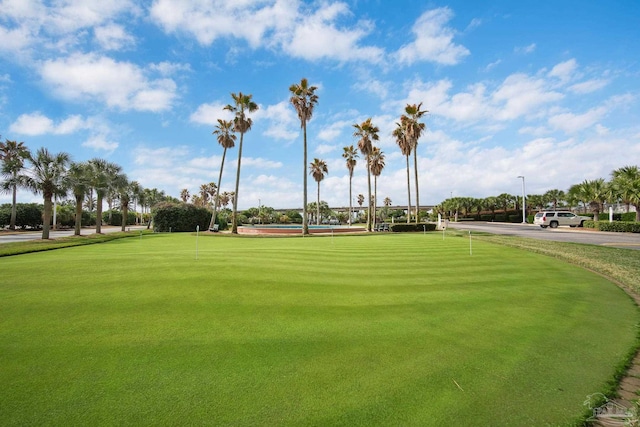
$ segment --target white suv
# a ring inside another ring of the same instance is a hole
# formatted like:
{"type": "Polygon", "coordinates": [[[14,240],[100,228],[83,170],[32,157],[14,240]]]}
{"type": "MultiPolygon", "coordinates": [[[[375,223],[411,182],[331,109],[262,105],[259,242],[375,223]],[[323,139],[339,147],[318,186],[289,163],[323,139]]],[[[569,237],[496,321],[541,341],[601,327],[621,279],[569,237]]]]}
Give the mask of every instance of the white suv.
{"type": "Polygon", "coordinates": [[[534,224],[539,225],[543,228],[551,227],[552,228],[556,228],[559,226],[582,227],[584,222],[592,218],[584,216],[579,216],[569,211],[543,211],[536,213],[534,220],[534,224]]]}

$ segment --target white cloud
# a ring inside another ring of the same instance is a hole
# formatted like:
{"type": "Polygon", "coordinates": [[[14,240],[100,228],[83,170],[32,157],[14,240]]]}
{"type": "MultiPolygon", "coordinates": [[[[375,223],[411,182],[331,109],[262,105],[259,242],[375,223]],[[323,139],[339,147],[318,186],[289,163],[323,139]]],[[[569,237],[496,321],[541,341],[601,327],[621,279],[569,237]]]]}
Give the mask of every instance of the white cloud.
{"type": "Polygon", "coordinates": [[[345,3],[334,3],[332,4],[324,4],[314,13],[307,16],[301,14],[294,27],[281,32],[278,38],[284,49],[290,55],[308,60],[333,59],[343,62],[354,61],[380,62],[383,55],[383,50],[376,47],[360,47],[361,40],[372,31],[372,23],[365,21],[360,21],[353,29],[338,28],[334,23],[340,16],[350,14],[345,3]]]}
{"type": "MultiPolygon", "coordinates": [[[[321,129],[318,133],[318,139],[329,142],[335,141],[343,132],[346,128],[350,131],[349,136],[350,137],[352,133],[352,129],[353,121],[343,120],[335,120],[337,121],[332,121],[329,125],[321,129]]],[[[348,145],[346,141],[344,145],[348,145]]]]}
{"type": "Polygon", "coordinates": [[[111,153],[117,149],[119,145],[117,142],[107,140],[105,135],[94,135],[81,144],[85,147],[91,148],[97,151],[104,151],[107,153],[111,153]]]}
{"type": "Polygon", "coordinates": [[[585,94],[594,92],[608,85],[610,81],[606,79],[593,79],[571,85],[568,89],[572,92],[579,94],[585,94]]]}
{"type": "Polygon", "coordinates": [[[559,79],[562,84],[566,83],[573,78],[578,67],[577,61],[574,59],[570,59],[554,66],[548,74],[549,77],[553,77],[559,79]]]}
{"type": "Polygon", "coordinates": [[[299,129],[300,122],[296,114],[290,104],[285,100],[280,103],[261,108],[254,113],[254,120],[268,120],[268,126],[264,134],[275,139],[284,140],[293,140],[299,137],[300,133],[299,129]]]}
{"type": "Polygon", "coordinates": [[[528,54],[534,52],[536,48],[536,43],[530,43],[532,44],[526,46],[522,46],[514,48],[514,51],[517,53],[524,54],[528,54]]]}
{"type": "Polygon", "coordinates": [[[64,98],[80,101],[91,100],[104,102],[110,107],[126,111],[131,110],[150,111],[157,112],[169,109],[176,96],[176,86],[172,79],[163,79],[151,80],[145,76],[145,70],[132,63],[116,61],[108,57],[91,54],[74,54],[68,57],[45,61],[40,70],[41,75],[45,82],[51,85],[53,90],[64,98]]]}
{"type": "Polygon", "coordinates": [[[336,151],[337,147],[334,145],[325,144],[321,144],[315,147],[314,153],[320,155],[324,155],[336,151]]]}
{"type": "Polygon", "coordinates": [[[150,70],[156,71],[163,76],[168,76],[173,75],[177,73],[184,72],[188,72],[192,71],[190,65],[188,64],[175,63],[164,61],[156,64],[150,64],[149,67],[150,70]]]}
{"type": "Polygon", "coordinates": [[[277,169],[282,167],[283,163],[279,161],[275,161],[267,159],[247,157],[243,156],[242,159],[242,167],[252,167],[258,169],[277,169]]]}
{"type": "Polygon", "coordinates": [[[86,29],[95,27],[97,40],[105,43],[104,48],[113,48],[115,40],[120,39],[121,43],[129,40],[127,35],[123,33],[119,36],[112,21],[123,14],[131,14],[136,15],[140,13],[140,9],[133,0],[68,0],[57,2],[44,2],[37,0],[4,0],[1,4],[3,19],[7,24],[6,28],[0,25],[0,39],[4,40],[0,46],[0,50],[13,51],[24,55],[32,48],[40,55],[46,52],[54,53],[58,55],[77,45],[86,35],[86,29]]]}
{"type": "Polygon", "coordinates": [[[492,102],[498,105],[499,111],[496,117],[501,120],[509,120],[535,113],[536,108],[548,103],[560,100],[565,96],[561,93],[550,90],[547,82],[543,79],[531,77],[526,74],[511,74],[491,96],[492,102]]]}
{"type": "Polygon", "coordinates": [[[220,103],[216,103],[202,104],[190,115],[189,120],[194,123],[212,126],[216,125],[218,119],[229,120],[233,119],[233,114],[229,111],[223,109],[227,104],[220,103]]]}
{"type": "Polygon", "coordinates": [[[134,45],[135,41],[134,37],[126,33],[125,29],[121,25],[113,24],[109,24],[104,26],[94,28],[94,34],[97,42],[103,49],[110,50],[117,50],[134,45]]]}
{"type": "Polygon", "coordinates": [[[462,61],[464,57],[470,54],[469,50],[463,46],[453,43],[455,31],[445,25],[453,18],[453,11],[447,7],[427,11],[420,16],[415,23],[412,29],[416,40],[400,48],[396,54],[397,58],[401,63],[410,64],[419,61],[430,61],[445,65],[454,65],[462,61]]]}
{"type": "MultiPolygon", "coordinates": [[[[336,23],[340,17],[350,15],[349,7],[343,2],[319,3],[315,9],[296,0],[277,0],[262,2],[231,2],[219,0],[205,0],[198,2],[184,2],[173,0],[155,0],[150,9],[151,17],[168,33],[186,33],[193,37],[203,46],[209,46],[219,39],[229,37],[246,41],[252,49],[267,48],[281,49],[292,56],[309,60],[332,59],[344,62],[349,61],[360,61],[379,62],[382,58],[383,50],[376,47],[360,47],[361,40],[371,32],[372,24],[366,21],[361,21],[351,28],[339,28],[336,23]]],[[[229,52],[234,52],[237,48],[231,47],[229,52]]]]}
{"type": "Polygon", "coordinates": [[[365,93],[372,94],[383,100],[388,99],[389,91],[388,84],[370,76],[366,73],[360,80],[359,82],[353,84],[353,88],[357,90],[365,93]]]}
{"type": "Polygon", "coordinates": [[[57,124],[52,120],[39,112],[35,112],[30,114],[23,114],[18,117],[15,122],[10,125],[9,131],[25,135],[38,135],[55,134],[59,135],[64,134],[70,134],[82,129],[86,129],[90,127],[87,121],[78,115],[73,115],[68,117],[57,124]]]}
{"type": "Polygon", "coordinates": [[[270,5],[263,2],[248,2],[244,1],[232,2],[221,0],[205,0],[197,2],[187,2],[172,0],[155,0],[150,9],[151,18],[156,22],[168,33],[180,32],[192,35],[202,46],[209,46],[219,38],[226,37],[232,37],[245,40],[255,49],[265,42],[265,33],[274,29],[292,22],[297,13],[298,2],[294,0],[277,0],[270,5]],[[237,24],[242,21],[242,25],[237,24]]]}
{"type": "Polygon", "coordinates": [[[488,64],[484,67],[483,71],[488,72],[490,71],[497,66],[503,61],[499,59],[495,61],[488,64]]]}
{"type": "Polygon", "coordinates": [[[564,113],[550,117],[548,121],[550,126],[563,131],[568,134],[573,134],[588,128],[596,124],[606,113],[606,108],[602,107],[596,107],[582,114],[564,113]]]}

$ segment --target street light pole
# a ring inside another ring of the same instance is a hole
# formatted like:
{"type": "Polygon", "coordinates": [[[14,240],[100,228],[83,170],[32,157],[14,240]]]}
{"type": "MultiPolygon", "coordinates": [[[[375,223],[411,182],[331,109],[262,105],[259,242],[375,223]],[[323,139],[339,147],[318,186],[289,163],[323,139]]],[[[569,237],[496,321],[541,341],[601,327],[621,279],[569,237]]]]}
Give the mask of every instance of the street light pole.
{"type": "Polygon", "coordinates": [[[525,197],[526,199],[525,192],[525,177],[523,176],[519,176],[517,177],[522,179],[522,214],[523,218],[522,223],[525,224],[526,222],[525,197]]]}

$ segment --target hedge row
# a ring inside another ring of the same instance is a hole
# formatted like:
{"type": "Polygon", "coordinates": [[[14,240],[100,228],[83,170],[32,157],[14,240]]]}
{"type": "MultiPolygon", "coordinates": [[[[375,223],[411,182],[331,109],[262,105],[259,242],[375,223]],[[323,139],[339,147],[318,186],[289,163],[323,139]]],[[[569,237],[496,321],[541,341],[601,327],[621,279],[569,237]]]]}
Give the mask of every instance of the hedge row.
{"type": "Polygon", "coordinates": [[[600,221],[596,222],[592,221],[585,221],[583,225],[585,228],[589,228],[596,229],[600,231],[615,232],[621,232],[640,233],[640,223],[633,221],[616,221],[612,222],[604,221],[600,221]]]}
{"type": "Polygon", "coordinates": [[[408,224],[404,223],[398,223],[391,225],[390,230],[393,232],[418,232],[431,231],[435,231],[437,225],[433,223],[417,223],[419,224],[412,223],[408,224]]]}
{"type": "Polygon", "coordinates": [[[198,226],[201,231],[207,231],[212,216],[212,212],[205,208],[183,203],[179,204],[166,202],[156,206],[153,211],[153,217],[154,231],[159,232],[195,232],[198,226]]]}

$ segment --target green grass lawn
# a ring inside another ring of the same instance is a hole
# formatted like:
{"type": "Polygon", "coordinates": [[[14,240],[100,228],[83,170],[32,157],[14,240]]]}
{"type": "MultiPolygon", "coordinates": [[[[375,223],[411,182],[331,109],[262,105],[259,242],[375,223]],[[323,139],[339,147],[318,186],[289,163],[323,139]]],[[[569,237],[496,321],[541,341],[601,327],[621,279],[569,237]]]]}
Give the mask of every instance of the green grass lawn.
{"type": "Polygon", "coordinates": [[[230,238],[202,235],[198,239],[192,234],[149,235],[86,246],[0,258],[0,425],[348,425],[567,425],[584,416],[586,395],[604,390],[636,341],[638,310],[627,294],[598,275],[546,256],[475,240],[471,257],[468,239],[434,233],[295,238],[230,238]]]}

